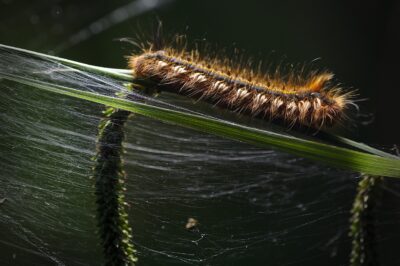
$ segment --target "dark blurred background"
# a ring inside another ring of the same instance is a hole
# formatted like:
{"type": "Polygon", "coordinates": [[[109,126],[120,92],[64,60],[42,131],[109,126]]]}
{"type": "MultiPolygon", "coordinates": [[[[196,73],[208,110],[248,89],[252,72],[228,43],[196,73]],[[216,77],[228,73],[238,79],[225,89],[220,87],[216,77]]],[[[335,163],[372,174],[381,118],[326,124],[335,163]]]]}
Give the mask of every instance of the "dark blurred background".
{"type": "Polygon", "coordinates": [[[384,1],[347,1],[343,0],[315,1],[257,1],[253,0],[239,1],[181,1],[146,0],[136,1],[77,1],[47,0],[38,2],[28,1],[0,0],[0,39],[1,43],[54,54],[92,64],[124,68],[126,63],[123,57],[131,52],[131,46],[114,40],[124,37],[135,37],[138,33],[148,35],[157,19],[163,20],[166,32],[173,34],[178,32],[187,34],[190,41],[205,38],[211,44],[221,48],[236,46],[257,59],[268,59],[274,52],[274,60],[284,58],[286,62],[309,62],[319,57],[318,66],[329,69],[334,72],[344,87],[357,89],[361,98],[366,100],[359,103],[362,115],[354,121],[357,127],[347,134],[358,140],[378,145],[399,143],[400,127],[396,126],[399,113],[397,108],[400,91],[397,74],[399,69],[400,53],[400,2],[388,0],[384,1]]]}

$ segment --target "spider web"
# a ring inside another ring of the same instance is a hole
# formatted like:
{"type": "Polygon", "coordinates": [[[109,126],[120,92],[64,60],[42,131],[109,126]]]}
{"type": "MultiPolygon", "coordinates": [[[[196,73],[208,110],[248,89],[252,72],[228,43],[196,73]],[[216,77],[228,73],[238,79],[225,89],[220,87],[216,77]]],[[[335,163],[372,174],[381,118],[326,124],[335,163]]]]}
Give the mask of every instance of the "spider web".
{"type": "MultiPolygon", "coordinates": [[[[281,152],[263,149],[135,115],[127,123],[124,162],[128,177],[126,199],[130,206],[128,212],[140,265],[322,265],[347,265],[352,242],[348,235],[349,217],[359,175],[331,168],[281,152]],[[198,221],[194,227],[186,228],[189,218],[198,221]]],[[[31,87],[9,82],[1,79],[0,148],[0,245],[1,249],[0,264],[6,265],[99,265],[102,261],[101,247],[96,233],[94,183],[90,178],[98,126],[104,106],[45,92],[31,87]]],[[[80,72],[55,62],[2,49],[0,59],[0,76],[9,75],[62,85],[116,97],[115,93],[126,89],[117,81],[85,72],[80,72]]],[[[396,180],[386,179],[383,185],[375,222],[378,233],[378,253],[383,265],[397,265],[400,261],[394,248],[399,236],[398,221],[400,216],[398,186],[396,180]]],[[[196,109],[187,112],[212,114],[219,117],[229,116],[206,104],[196,103],[179,96],[163,93],[157,99],[136,94],[132,99],[160,106],[182,110],[189,106],[196,109]]]]}

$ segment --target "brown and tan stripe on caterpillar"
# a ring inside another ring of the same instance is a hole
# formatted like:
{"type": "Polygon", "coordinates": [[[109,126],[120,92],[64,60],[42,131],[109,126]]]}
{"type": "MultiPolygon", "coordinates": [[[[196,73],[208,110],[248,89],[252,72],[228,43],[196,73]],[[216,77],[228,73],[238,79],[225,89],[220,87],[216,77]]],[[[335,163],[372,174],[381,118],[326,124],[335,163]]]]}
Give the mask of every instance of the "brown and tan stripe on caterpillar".
{"type": "Polygon", "coordinates": [[[344,117],[344,112],[350,102],[349,94],[342,93],[340,89],[333,88],[326,85],[332,78],[332,74],[328,73],[313,74],[302,82],[286,81],[282,79],[268,79],[268,77],[242,75],[235,69],[231,71],[216,60],[212,60],[209,65],[205,60],[200,60],[191,53],[183,53],[170,50],[148,51],[140,55],[130,57],[129,64],[135,75],[142,78],[150,79],[178,93],[206,100],[220,106],[255,116],[263,117],[271,120],[275,119],[282,120],[291,125],[300,125],[315,128],[328,127],[332,126],[344,117]]]}

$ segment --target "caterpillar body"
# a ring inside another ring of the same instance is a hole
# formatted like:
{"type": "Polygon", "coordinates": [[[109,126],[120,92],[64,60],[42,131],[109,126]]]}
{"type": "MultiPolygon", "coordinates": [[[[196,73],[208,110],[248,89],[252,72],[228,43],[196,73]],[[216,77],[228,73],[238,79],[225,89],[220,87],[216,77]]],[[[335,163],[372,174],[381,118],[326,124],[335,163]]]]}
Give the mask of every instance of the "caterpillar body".
{"type": "Polygon", "coordinates": [[[171,91],[207,101],[219,106],[242,113],[270,120],[279,120],[291,126],[295,125],[318,129],[333,126],[346,117],[345,111],[352,102],[352,92],[344,92],[330,82],[334,75],[329,72],[312,72],[305,77],[298,74],[290,74],[285,77],[280,76],[276,71],[272,75],[234,66],[230,60],[203,57],[196,51],[180,51],[165,47],[161,49],[143,49],[143,53],[139,55],[133,55],[129,57],[129,66],[132,70],[134,75],[139,78],[149,79],[171,91]]]}

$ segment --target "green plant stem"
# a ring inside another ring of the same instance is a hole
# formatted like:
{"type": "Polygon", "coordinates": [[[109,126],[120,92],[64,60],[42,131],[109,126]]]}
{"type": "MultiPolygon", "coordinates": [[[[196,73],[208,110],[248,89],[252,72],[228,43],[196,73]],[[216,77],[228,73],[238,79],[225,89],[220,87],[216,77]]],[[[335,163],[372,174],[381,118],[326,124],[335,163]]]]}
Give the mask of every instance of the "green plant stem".
{"type": "Polygon", "coordinates": [[[95,181],[95,189],[97,208],[97,216],[99,231],[102,243],[105,265],[110,266],[134,265],[137,260],[134,247],[132,243],[132,234],[125,208],[127,204],[124,199],[125,181],[125,173],[123,169],[123,163],[122,159],[123,149],[122,143],[124,139],[124,126],[131,112],[114,108],[108,108],[104,113],[104,118],[100,121],[97,145],[97,151],[95,159],[95,165],[93,170],[93,174],[95,181]]]}
{"type": "Polygon", "coordinates": [[[357,142],[347,138],[332,134],[328,133],[326,134],[329,134],[335,140],[340,142],[351,146],[367,152],[373,154],[384,157],[396,159],[400,159],[400,157],[396,155],[385,152],[374,148],[363,143],[357,142]]]}
{"type": "Polygon", "coordinates": [[[133,81],[134,77],[132,75],[132,70],[110,68],[91,65],[63,58],[45,54],[24,49],[0,44],[0,49],[5,49],[10,50],[15,52],[27,54],[27,55],[49,60],[54,62],[58,62],[63,64],[74,68],[78,70],[86,71],[92,73],[99,74],[120,80],[125,81],[133,81]]]}
{"type": "Polygon", "coordinates": [[[210,117],[202,116],[164,108],[127,100],[74,89],[68,87],[44,83],[36,80],[32,80],[21,77],[16,77],[11,75],[1,74],[3,78],[51,92],[69,96],[125,110],[173,124],[217,135],[263,147],[269,148],[274,147],[287,152],[303,157],[322,162],[328,165],[376,176],[400,177],[400,160],[396,158],[390,158],[378,156],[367,153],[317,142],[294,137],[265,130],[256,129],[210,117]]]}
{"type": "MultiPolygon", "coordinates": [[[[128,69],[121,69],[102,67],[96,66],[75,61],[63,58],[45,54],[11,46],[0,44],[0,49],[21,53],[28,55],[37,57],[55,62],[61,63],[67,66],[80,70],[88,72],[106,76],[122,81],[136,82],[141,83],[145,86],[147,85],[148,81],[139,80],[133,75],[133,71],[128,69]]],[[[359,143],[349,139],[331,134],[328,131],[327,134],[338,141],[369,153],[384,157],[399,159],[399,157],[379,150],[371,147],[362,143],[359,143]]]]}
{"type": "Polygon", "coordinates": [[[364,174],[358,185],[357,193],[353,205],[351,212],[350,225],[350,230],[349,235],[352,239],[352,248],[350,258],[350,266],[374,266],[379,265],[376,246],[376,236],[374,211],[378,200],[379,200],[378,194],[379,186],[383,179],[379,177],[372,177],[364,174]]]}
{"type": "MultiPolygon", "coordinates": [[[[21,53],[28,55],[37,57],[55,62],[61,63],[67,66],[80,70],[88,72],[106,76],[122,81],[136,82],[141,83],[145,86],[147,85],[148,81],[139,80],[133,75],[133,71],[128,69],[121,69],[102,67],[96,66],[75,61],[63,58],[45,54],[24,49],[6,45],[0,44],[0,49],[21,53]]],[[[399,157],[379,150],[371,147],[362,143],[359,143],[349,139],[331,134],[328,132],[326,133],[338,141],[369,153],[384,157],[399,159],[399,157]]]]}

